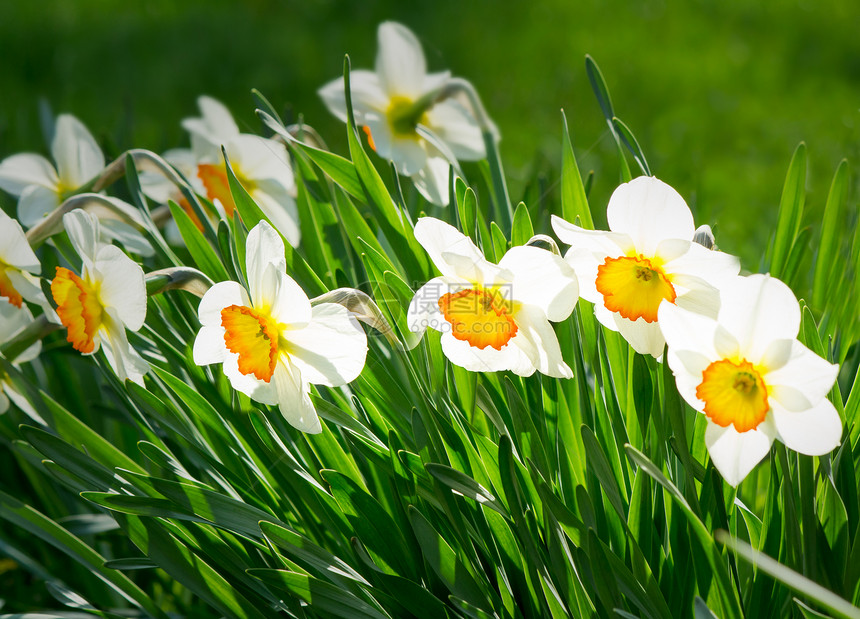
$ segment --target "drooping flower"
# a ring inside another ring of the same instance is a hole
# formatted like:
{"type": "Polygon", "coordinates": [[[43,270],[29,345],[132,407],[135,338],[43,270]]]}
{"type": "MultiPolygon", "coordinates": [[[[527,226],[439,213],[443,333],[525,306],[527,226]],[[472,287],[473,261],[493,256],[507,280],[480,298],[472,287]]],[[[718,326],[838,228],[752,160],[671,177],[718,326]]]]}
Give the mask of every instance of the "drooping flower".
{"type": "Polygon", "coordinates": [[[228,109],[219,102],[210,97],[202,96],[197,100],[203,116],[183,120],[183,126],[191,136],[192,152],[196,167],[196,174],[205,189],[205,195],[222,209],[226,217],[231,217],[236,207],[229,186],[226,164],[221,150],[223,145],[235,176],[275,227],[291,245],[298,246],[300,239],[297,206],[295,200],[297,190],[294,177],[285,146],[280,142],[251,134],[240,133],[228,109]]]}
{"type": "Polygon", "coordinates": [[[665,302],[715,318],[720,305],[719,288],[738,274],[740,267],[738,258],[722,252],[710,250],[693,241],[695,229],[691,212],[681,196],[670,186],[656,178],[643,176],[619,186],[611,196],[607,210],[609,232],[583,229],[556,216],[551,217],[553,228],[560,239],[571,246],[565,257],[577,273],[581,297],[594,304],[595,316],[604,326],[621,334],[638,353],[661,357],[665,342],[658,324],[658,308],[665,302]]]}
{"type": "Polygon", "coordinates": [[[302,432],[320,433],[322,428],[309,395],[309,385],[342,386],[354,380],[363,369],[367,350],[366,334],[344,306],[332,303],[320,303],[312,307],[308,297],[293,279],[287,275],[283,240],[267,222],[261,222],[248,233],[246,248],[246,262],[249,290],[232,281],[216,283],[202,298],[198,312],[202,327],[194,341],[193,358],[198,365],[220,363],[233,388],[264,404],[277,405],[287,421],[302,432]]]}
{"type": "MultiPolygon", "coordinates": [[[[355,70],[350,73],[351,97],[356,123],[363,127],[371,147],[382,157],[393,161],[400,173],[411,177],[420,193],[428,200],[438,205],[447,205],[449,168],[452,158],[467,161],[481,160],[487,156],[481,130],[468,104],[453,96],[436,101],[436,93],[440,93],[450,79],[450,72],[427,73],[426,62],[420,43],[409,29],[399,23],[385,22],[378,27],[378,48],[375,71],[355,70]]],[[[348,121],[343,79],[338,78],[321,87],[319,94],[331,112],[342,121],[348,121]]]]}
{"type": "Polygon", "coordinates": [[[826,397],[837,377],[838,367],[815,354],[797,340],[801,317],[798,301],[785,283],[765,274],[736,278],[721,289],[722,301],[717,319],[686,311],[668,302],[659,307],[659,321],[668,344],[667,361],[675,376],[679,393],[694,408],[708,417],[705,440],[712,461],[727,482],[736,487],[768,452],[774,439],[782,441],[787,447],[807,455],[824,455],[840,444],[842,424],[835,407],[826,397]]]}
{"type": "Polygon", "coordinates": [[[519,375],[528,376],[537,371],[553,377],[570,378],[573,374],[562,357],[558,341],[549,321],[562,321],[571,314],[578,298],[577,279],[573,270],[564,260],[550,252],[536,247],[520,246],[511,248],[497,264],[489,263],[472,241],[448,224],[432,217],[418,219],[415,229],[415,237],[428,253],[442,275],[427,282],[415,294],[408,311],[408,327],[419,334],[429,327],[441,332],[442,350],[452,362],[471,371],[495,371],[510,370],[519,375]]]}
{"type": "Polygon", "coordinates": [[[64,114],[57,117],[51,148],[52,155],[56,166],[43,156],[32,153],[23,153],[10,156],[0,162],[0,188],[19,198],[18,205],[18,217],[25,227],[31,227],[56,208],[67,197],[89,182],[101,172],[105,166],[104,156],[94,138],[82,123],[72,115],[64,114]]]}
{"type": "Polygon", "coordinates": [[[0,303],[5,301],[19,309],[23,306],[24,301],[45,305],[47,301],[42,291],[37,277],[40,272],[40,264],[38,258],[30,247],[20,223],[0,210],[0,303]]]}
{"type": "Polygon", "coordinates": [[[147,299],[143,269],[117,247],[99,243],[99,219],[84,211],[76,209],[63,216],[63,223],[74,248],[83,261],[80,276],[66,267],[57,267],[56,274],[51,284],[51,290],[60,320],[68,331],[67,339],[77,351],[89,355],[103,349],[108,362],[121,380],[129,379],[143,386],[143,376],[149,369],[148,364],[128,342],[126,330],[135,331],[140,329],[145,319],[147,299]]]}

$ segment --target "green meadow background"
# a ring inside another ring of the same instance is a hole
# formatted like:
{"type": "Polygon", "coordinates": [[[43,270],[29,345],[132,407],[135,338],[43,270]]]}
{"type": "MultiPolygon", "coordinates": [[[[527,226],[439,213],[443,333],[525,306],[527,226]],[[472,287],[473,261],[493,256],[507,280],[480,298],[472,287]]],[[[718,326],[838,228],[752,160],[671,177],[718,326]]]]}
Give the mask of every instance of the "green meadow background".
{"type": "Polygon", "coordinates": [[[616,152],[584,73],[584,55],[591,54],[604,72],[618,114],[636,134],[655,174],[677,188],[693,207],[698,223],[717,223],[720,247],[742,256],[745,268],[756,270],[774,223],[780,192],[792,150],[803,139],[811,153],[807,221],[816,226],[833,172],[842,157],[857,162],[860,115],[860,3],[848,1],[752,2],[646,0],[624,3],[593,0],[513,2],[481,0],[437,0],[433,2],[305,0],[301,2],[201,0],[3,0],[0,13],[0,157],[24,150],[45,149],[39,125],[38,101],[43,97],[55,112],[73,112],[91,128],[111,156],[133,146],[159,151],[187,143],[178,121],[196,112],[195,97],[204,92],[225,101],[248,131],[260,129],[249,90],[256,86],[276,105],[303,115],[338,152],[345,152],[345,128],[328,114],[316,96],[317,87],[341,73],[343,54],[349,53],[356,68],[373,66],[377,23],[390,18],[411,27],[423,42],[430,70],[449,70],[474,82],[503,135],[502,152],[514,200],[523,199],[538,216],[542,200],[557,200],[562,107],[566,112],[581,168],[595,171],[592,206],[600,219],[619,174],[616,152]]]}

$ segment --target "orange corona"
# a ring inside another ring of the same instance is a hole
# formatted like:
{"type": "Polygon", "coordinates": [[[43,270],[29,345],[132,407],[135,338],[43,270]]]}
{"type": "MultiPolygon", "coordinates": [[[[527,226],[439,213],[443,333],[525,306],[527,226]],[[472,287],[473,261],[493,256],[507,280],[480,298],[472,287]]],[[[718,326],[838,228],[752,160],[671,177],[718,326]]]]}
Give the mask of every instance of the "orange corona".
{"type": "Polygon", "coordinates": [[[0,262],[0,297],[7,297],[9,303],[21,309],[23,302],[23,298],[19,292],[14,287],[2,262],[0,262]]]}
{"type": "Polygon", "coordinates": [[[230,188],[225,164],[200,164],[198,167],[198,176],[201,180],[206,190],[208,198],[213,201],[217,199],[220,201],[228,218],[231,218],[235,209],[235,205],[230,188]]]}
{"type": "Polygon", "coordinates": [[[675,289],[662,269],[643,255],[612,258],[607,257],[602,265],[598,266],[598,273],[595,284],[597,289],[604,297],[604,304],[607,309],[633,321],[642,318],[649,323],[656,322],[659,305],[665,299],[674,304],[676,297],[675,289]]]}
{"type": "Polygon", "coordinates": [[[259,380],[269,382],[275,370],[279,352],[279,328],[271,317],[250,307],[232,305],[221,310],[222,325],[225,330],[224,337],[226,347],[232,352],[238,354],[238,364],[240,372],[245,375],[252,374],[259,380]]]}
{"type": "Polygon", "coordinates": [[[95,286],[83,280],[77,275],[64,267],[57,267],[56,275],[51,284],[52,297],[57,305],[57,312],[62,323],[68,330],[67,340],[72,344],[74,349],[84,353],[90,353],[94,351],[95,347],[94,337],[102,323],[103,308],[98,296],[98,292],[95,286]]]}
{"type": "Polygon", "coordinates": [[[466,341],[471,345],[480,349],[490,346],[498,351],[516,335],[518,328],[511,315],[510,304],[497,292],[481,289],[467,289],[460,292],[444,294],[437,303],[445,319],[451,326],[453,336],[459,340],[466,341]]]}
{"type": "Polygon", "coordinates": [[[705,403],[704,411],[713,422],[722,427],[726,427],[732,424],[738,432],[745,432],[756,428],[765,418],[769,409],[768,390],[759,372],[752,364],[745,360],[737,362],[725,358],[711,363],[703,373],[703,380],[696,390],[696,397],[705,403]]]}

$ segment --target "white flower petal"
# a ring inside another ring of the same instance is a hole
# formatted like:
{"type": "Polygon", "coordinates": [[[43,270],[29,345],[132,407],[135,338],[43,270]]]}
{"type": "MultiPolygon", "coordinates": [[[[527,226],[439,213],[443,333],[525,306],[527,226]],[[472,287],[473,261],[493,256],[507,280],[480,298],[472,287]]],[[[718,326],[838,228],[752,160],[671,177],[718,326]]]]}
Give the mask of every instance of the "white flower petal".
{"type": "Polygon", "coordinates": [[[665,239],[677,239],[692,240],[695,229],[692,214],[682,197],[669,185],[653,177],[643,176],[621,185],[612,193],[607,209],[607,218],[610,231],[629,235],[635,245],[637,251],[647,257],[656,255],[658,244],[665,239]]]}
{"type": "Polygon", "coordinates": [[[828,453],[840,445],[843,430],[842,423],[838,413],[830,400],[824,399],[814,407],[798,412],[787,411],[776,405],[772,407],[771,413],[781,441],[789,448],[800,453],[813,456],[820,456],[828,453]]]}
{"type": "Polygon", "coordinates": [[[74,116],[67,114],[63,114],[57,117],[51,151],[56,162],[60,181],[69,188],[78,188],[92,179],[104,169],[105,161],[101,150],[88,129],[74,116]]]}
{"type": "Polygon", "coordinates": [[[451,332],[451,325],[446,323],[447,327],[443,332],[441,338],[442,349],[447,358],[453,363],[470,371],[491,372],[509,370],[520,376],[530,376],[536,369],[530,358],[521,347],[513,341],[521,335],[515,336],[504,346],[497,350],[489,346],[482,349],[473,346],[466,341],[455,338],[451,332]]]}
{"type": "MultiPolygon", "coordinates": [[[[403,136],[392,134],[387,148],[383,149],[384,143],[376,143],[378,154],[393,161],[399,173],[410,176],[418,174],[424,170],[423,174],[427,177],[428,171],[424,169],[428,162],[428,154],[425,144],[416,134],[403,136]]],[[[379,132],[372,133],[375,142],[377,135],[383,135],[379,132]]],[[[447,179],[447,160],[445,175],[447,179]]],[[[435,169],[428,172],[435,173],[435,169]]],[[[441,193],[447,194],[447,190],[441,193]]]]}
{"type": "Polygon", "coordinates": [[[299,225],[298,210],[295,200],[291,194],[291,190],[278,182],[269,179],[257,182],[257,186],[250,194],[259,207],[274,226],[292,247],[299,247],[301,236],[299,225]]]}
{"type": "Polygon", "coordinates": [[[246,395],[255,401],[269,405],[278,404],[278,392],[275,384],[274,377],[268,382],[257,379],[253,373],[243,374],[238,368],[238,354],[226,350],[223,366],[223,372],[235,390],[246,395]]]}
{"type": "Polygon", "coordinates": [[[419,97],[422,93],[422,88],[426,73],[426,61],[420,44],[414,34],[403,25],[393,22],[384,22],[378,26],[378,50],[376,60],[376,70],[383,88],[389,96],[419,97]]]}
{"type": "Polygon", "coordinates": [[[510,344],[519,346],[529,357],[536,370],[546,375],[557,378],[573,378],[572,369],[564,362],[557,337],[551,325],[546,318],[543,309],[535,306],[525,305],[516,312],[515,319],[518,329],[517,335],[511,339],[510,344]]]}
{"type": "Polygon", "coordinates": [[[222,322],[221,311],[225,308],[235,305],[239,306],[250,307],[251,302],[246,290],[238,282],[225,281],[214,284],[204,295],[198,307],[198,315],[202,326],[221,326],[222,322]]]}
{"type": "Polygon", "coordinates": [[[407,313],[407,325],[410,331],[417,334],[422,334],[427,327],[442,331],[443,323],[447,325],[439,306],[439,300],[446,294],[452,294],[469,287],[469,284],[452,278],[441,276],[430,280],[421,287],[415,294],[409,306],[407,313]]]}
{"type": "Polygon", "coordinates": [[[292,361],[301,371],[303,380],[310,383],[336,387],[351,382],[360,374],[364,366],[367,352],[367,343],[366,334],[357,321],[344,306],[331,303],[323,303],[313,307],[313,316],[311,321],[305,328],[287,331],[282,335],[289,341],[289,354],[292,361]]]}
{"type": "Polygon", "coordinates": [[[778,369],[766,372],[762,378],[771,390],[771,399],[789,411],[801,411],[818,404],[832,388],[838,374],[839,366],[830,363],[813,352],[796,340],[791,340],[791,357],[778,369]]]}
{"type": "Polygon", "coordinates": [[[12,285],[24,299],[29,302],[41,305],[47,305],[47,300],[41,288],[40,279],[25,271],[8,270],[6,273],[12,285]]]}
{"type": "Polygon", "coordinates": [[[681,255],[664,264],[664,270],[670,274],[679,274],[692,275],[705,280],[715,287],[719,288],[730,282],[739,274],[740,264],[738,257],[719,251],[709,250],[696,243],[689,243],[687,251],[681,255]]]}
{"type": "Polygon", "coordinates": [[[155,251],[148,239],[134,226],[124,221],[111,218],[105,218],[101,220],[100,231],[103,239],[114,240],[120,243],[128,251],[143,257],[150,257],[155,255],[155,251]]]}
{"type": "Polygon", "coordinates": [[[665,345],[664,339],[658,322],[649,323],[642,318],[632,321],[623,317],[619,314],[612,313],[618,331],[638,354],[648,354],[658,358],[662,356],[665,345]]]}
{"type": "MultiPolygon", "coordinates": [[[[365,125],[365,114],[371,111],[382,113],[386,111],[390,102],[388,97],[383,90],[380,80],[375,72],[366,70],[351,70],[350,76],[351,95],[356,124],[365,125]]],[[[331,81],[319,89],[318,93],[331,113],[344,122],[348,120],[343,78],[339,77],[331,81]]]]}
{"type": "Polygon", "coordinates": [[[695,351],[712,361],[719,358],[714,345],[714,339],[717,326],[716,321],[700,314],[688,311],[670,303],[661,303],[658,312],[658,323],[666,342],[671,350],[678,351],[695,351]]]}
{"type": "Polygon", "coordinates": [[[741,433],[737,432],[733,425],[723,428],[708,420],[705,436],[705,441],[711,460],[726,482],[735,487],[745,478],[748,474],[768,453],[776,434],[776,430],[769,415],[756,429],[741,433]]]}
{"type": "Polygon", "coordinates": [[[703,279],[689,275],[675,275],[671,280],[677,295],[674,304],[687,311],[702,315],[717,320],[720,304],[720,295],[719,290],[703,279]]]}
{"type": "Polygon", "coordinates": [[[295,366],[291,364],[289,359],[282,357],[275,370],[272,380],[277,391],[279,409],[286,420],[291,425],[301,431],[313,434],[320,433],[322,429],[319,419],[307,392],[307,385],[303,380],[300,370],[295,366]]]}
{"type": "Polygon", "coordinates": [[[579,296],[578,283],[573,268],[561,258],[548,251],[535,247],[519,246],[509,249],[499,262],[499,267],[506,269],[512,273],[511,292],[512,300],[535,306],[543,311],[547,319],[556,322],[566,319],[572,313],[579,296]]]}
{"type": "Polygon", "coordinates": [[[226,139],[239,134],[239,129],[235,122],[229,109],[221,102],[209,96],[203,95],[197,98],[198,106],[202,115],[202,119],[210,133],[221,137],[221,139],[226,139]]]}
{"type": "Polygon", "coordinates": [[[430,108],[427,112],[427,123],[430,129],[447,144],[456,158],[465,161],[476,161],[486,158],[486,151],[481,129],[471,112],[459,101],[455,99],[446,99],[430,108]]]}
{"type": "Polygon", "coordinates": [[[123,324],[115,309],[110,307],[106,307],[102,326],[99,331],[102,335],[101,344],[107,360],[121,381],[128,379],[144,387],[143,376],[149,371],[149,365],[129,343],[126,334],[123,324]]]}
{"type": "Polygon", "coordinates": [[[721,306],[718,320],[740,343],[742,356],[754,364],[759,362],[772,342],[779,339],[796,339],[800,325],[800,310],[798,302],[790,288],[778,279],[765,275],[756,275],[737,277],[721,289],[721,306]]]}
{"type": "Polygon", "coordinates": [[[703,372],[712,361],[698,352],[687,350],[677,350],[669,348],[667,354],[667,361],[675,376],[677,389],[686,402],[697,411],[703,411],[705,403],[698,399],[696,392],[703,379],[703,372]]]}
{"type": "Polygon", "coordinates": [[[59,182],[59,178],[53,165],[43,156],[32,153],[21,153],[6,158],[0,162],[0,188],[15,196],[19,196],[27,188],[33,185],[38,185],[48,189],[55,190],[59,182]]]}
{"type": "Polygon", "coordinates": [[[250,134],[239,134],[225,143],[225,148],[232,167],[237,176],[241,176],[250,181],[256,181],[266,179],[276,180],[288,188],[292,188],[295,184],[292,170],[290,166],[285,146],[277,141],[250,134]]]}
{"type": "Polygon", "coordinates": [[[64,227],[75,250],[83,260],[85,268],[92,269],[99,247],[99,222],[96,217],[81,209],[74,209],[63,216],[64,227]]]}
{"type": "Polygon", "coordinates": [[[289,276],[271,263],[264,274],[264,294],[261,299],[261,306],[268,306],[270,314],[275,321],[295,329],[303,328],[312,320],[312,310],[309,299],[301,287],[289,276]]]}
{"type": "Polygon", "coordinates": [[[773,372],[782,368],[788,363],[792,356],[792,352],[797,341],[788,339],[774,340],[766,350],[760,361],[760,366],[766,368],[768,372],[773,372]]]}
{"type": "MultiPolygon", "coordinates": [[[[459,274],[451,263],[451,258],[455,256],[462,258],[462,265],[482,265],[487,262],[481,252],[470,239],[448,224],[432,217],[425,217],[418,220],[414,230],[415,238],[427,252],[437,269],[445,276],[463,279],[468,279],[459,274]]],[[[474,269],[467,269],[465,273],[469,276],[474,274],[474,269]]],[[[464,268],[460,265],[456,268],[464,268]]]]}
{"type": "Polygon", "coordinates": [[[194,341],[192,353],[194,363],[198,365],[207,365],[224,362],[228,352],[224,338],[225,332],[224,328],[219,325],[217,326],[203,326],[198,333],[194,341]]]}
{"type": "Polygon", "coordinates": [[[30,246],[20,223],[0,210],[0,261],[13,267],[36,274],[40,272],[40,264],[38,259],[30,246]]]}
{"type": "Polygon", "coordinates": [[[19,199],[17,207],[17,211],[18,217],[22,225],[29,228],[39,222],[46,216],[55,210],[60,205],[60,197],[56,190],[39,185],[32,185],[23,190],[19,199]]]}
{"type": "Polygon", "coordinates": [[[450,198],[449,189],[451,164],[447,159],[437,153],[437,149],[427,144],[428,151],[438,154],[435,156],[427,156],[422,168],[412,175],[411,179],[416,188],[425,199],[434,204],[441,206],[448,206],[450,198]]]}
{"type": "Polygon", "coordinates": [[[286,272],[285,248],[283,242],[277,231],[264,220],[255,225],[248,234],[246,242],[246,268],[250,295],[257,306],[263,290],[264,275],[267,268],[270,264],[274,265],[277,271],[286,272]]]}
{"type": "Polygon", "coordinates": [[[144,274],[141,266],[129,258],[117,246],[105,245],[99,249],[95,263],[95,270],[101,277],[100,299],[105,306],[114,309],[118,317],[130,331],[138,331],[142,326],[146,317],[147,298],[144,274]]]}
{"type": "Polygon", "coordinates": [[[17,333],[30,324],[33,320],[33,315],[27,306],[23,306],[19,308],[5,301],[0,301],[0,344],[4,344],[15,337],[17,333]]]}

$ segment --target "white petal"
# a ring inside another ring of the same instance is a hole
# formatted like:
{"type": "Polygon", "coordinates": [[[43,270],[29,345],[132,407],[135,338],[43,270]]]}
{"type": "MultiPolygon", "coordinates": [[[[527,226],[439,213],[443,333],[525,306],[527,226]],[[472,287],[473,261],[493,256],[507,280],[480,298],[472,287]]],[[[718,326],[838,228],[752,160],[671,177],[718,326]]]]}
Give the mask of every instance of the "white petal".
{"type": "Polygon", "coordinates": [[[431,130],[444,141],[459,160],[470,161],[477,161],[486,157],[486,151],[481,129],[473,115],[460,101],[453,99],[447,99],[435,105],[427,111],[427,123],[431,130]]]}
{"type": "Polygon", "coordinates": [[[658,358],[662,356],[665,345],[664,339],[658,322],[648,323],[642,318],[632,321],[614,313],[613,315],[617,330],[638,354],[648,354],[658,358]]]}
{"type": "Polygon", "coordinates": [[[307,385],[303,380],[300,369],[291,364],[288,358],[282,357],[276,368],[272,381],[277,391],[279,409],[286,420],[294,427],[301,431],[314,434],[322,432],[322,428],[318,417],[308,394],[307,385]]]}
{"type": "Polygon", "coordinates": [[[258,181],[257,186],[250,194],[259,207],[274,226],[292,247],[298,247],[301,239],[298,217],[298,210],[295,200],[291,194],[291,190],[278,182],[269,179],[262,181],[258,181]]]}
{"type": "Polygon", "coordinates": [[[57,164],[57,168],[61,182],[69,188],[78,188],[98,175],[105,168],[105,161],[101,150],[88,129],[76,118],[68,114],[61,114],[57,119],[55,126],[55,133],[52,143],[52,154],[57,164]]]}
{"type": "Polygon", "coordinates": [[[470,288],[472,284],[453,278],[441,276],[432,279],[425,283],[415,294],[409,306],[407,313],[407,326],[410,331],[417,334],[423,334],[424,330],[429,327],[438,331],[442,331],[449,327],[439,307],[439,301],[445,294],[453,294],[461,290],[470,288]]]}
{"type": "Polygon", "coordinates": [[[36,274],[40,273],[40,264],[38,259],[29,244],[20,223],[0,210],[0,261],[10,266],[36,274]]]}
{"type": "Polygon", "coordinates": [[[735,487],[744,479],[747,475],[768,453],[776,434],[776,430],[769,415],[764,422],[759,425],[757,429],[741,433],[737,432],[733,425],[723,428],[708,420],[705,436],[705,441],[711,460],[726,482],[735,487]]]}
{"type": "Polygon", "coordinates": [[[443,331],[441,338],[442,350],[451,362],[470,371],[491,372],[509,370],[520,376],[530,376],[536,369],[530,358],[524,351],[522,347],[516,345],[514,339],[522,336],[518,334],[499,350],[487,346],[483,350],[473,346],[466,341],[456,339],[451,332],[451,325],[446,322],[447,330],[443,331]]]}
{"type": "Polygon", "coordinates": [[[674,275],[671,280],[673,287],[678,295],[675,300],[675,305],[687,311],[703,315],[715,320],[718,316],[721,301],[719,290],[713,286],[707,281],[701,278],[689,275],[674,275]]]}
{"type": "Polygon", "coordinates": [[[257,306],[263,287],[263,278],[268,265],[274,265],[277,271],[286,271],[285,249],[283,241],[277,231],[265,221],[261,221],[250,230],[246,242],[246,268],[250,295],[257,306]]]}
{"type": "Polygon", "coordinates": [[[718,320],[739,342],[741,347],[740,354],[754,364],[759,362],[772,342],[779,339],[796,339],[800,325],[800,310],[798,302],[790,289],[781,281],[767,275],[753,275],[745,277],[737,277],[721,289],[721,306],[718,320]]]}
{"type": "Polygon", "coordinates": [[[840,445],[843,429],[838,412],[829,400],[825,399],[815,406],[800,412],[787,411],[778,406],[773,406],[771,413],[781,441],[789,448],[800,453],[813,456],[820,456],[828,453],[840,445]]]}
{"type": "Polygon", "coordinates": [[[252,304],[246,290],[238,282],[225,281],[214,284],[204,295],[198,307],[198,314],[201,324],[205,326],[222,326],[221,311],[225,308],[234,305],[248,307],[252,304]]]}
{"type": "Polygon", "coordinates": [[[23,190],[19,199],[17,207],[17,211],[18,217],[22,225],[29,228],[36,224],[58,207],[60,203],[60,195],[53,189],[38,185],[32,185],[23,190]]]}
{"type": "Polygon", "coordinates": [[[830,363],[813,352],[796,340],[791,340],[791,357],[778,369],[766,372],[762,378],[771,390],[771,399],[789,411],[801,411],[818,404],[832,388],[838,374],[839,366],[830,363]]]}
{"type": "Polygon", "coordinates": [[[513,276],[511,283],[511,295],[513,300],[538,307],[543,311],[547,319],[556,322],[566,319],[572,313],[579,296],[577,279],[573,268],[561,258],[548,251],[536,247],[518,246],[510,249],[499,262],[499,266],[510,271],[513,276]]]}
{"type": "Polygon", "coordinates": [[[308,297],[299,285],[287,274],[270,264],[264,275],[264,294],[261,298],[261,304],[257,307],[269,307],[269,313],[277,322],[295,329],[304,328],[312,319],[312,309],[308,297]]]}
{"type": "Polygon", "coordinates": [[[33,316],[29,308],[25,305],[19,308],[5,301],[0,298],[0,344],[4,344],[15,337],[18,332],[33,322],[33,316]]]}
{"type": "Polygon", "coordinates": [[[393,22],[383,22],[378,29],[378,50],[376,60],[376,71],[379,76],[384,90],[391,96],[397,95],[415,97],[420,96],[426,72],[426,63],[421,46],[414,34],[403,25],[393,22]]]}
{"type": "Polygon", "coordinates": [[[47,300],[41,287],[39,278],[32,275],[25,271],[8,270],[7,275],[12,285],[24,299],[30,302],[42,305],[47,304],[47,300]]]}
{"type": "Polygon", "coordinates": [[[714,339],[717,326],[716,321],[700,314],[688,311],[670,303],[661,303],[658,312],[658,323],[665,339],[670,349],[676,351],[694,351],[713,361],[719,358],[714,345],[714,339]]]}
{"type": "Polygon", "coordinates": [[[354,380],[363,369],[367,352],[367,341],[365,333],[357,321],[344,306],[331,303],[323,303],[314,307],[311,321],[305,328],[287,331],[282,335],[289,341],[289,354],[292,361],[300,370],[304,381],[329,386],[341,386],[354,380]]]}
{"type": "Polygon", "coordinates": [[[226,351],[223,365],[223,372],[235,390],[246,395],[255,401],[265,404],[274,405],[278,403],[278,395],[274,377],[268,382],[257,379],[253,373],[243,374],[238,368],[238,354],[226,351]]]}
{"type": "Polygon", "coordinates": [[[448,206],[450,198],[449,188],[450,184],[451,163],[442,156],[428,156],[422,168],[411,176],[411,180],[421,195],[430,202],[439,206],[448,206]]]}
{"type": "MultiPolygon", "coordinates": [[[[370,111],[385,112],[389,104],[389,99],[383,90],[379,78],[375,72],[364,70],[351,70],[350,77],[351,96],[356,123],[360,125],[365,124],[365,114],[370,111]]],[[[331,113],[343,122],[347,122],[346,97],[345,99],[343,77],[338,77],[319,89],[318,93],[331,113]]]]}
{"type": "Polygon", "coordinates": [[[53,190],[57,187],[59,180],[57,173],[53,165],[43,156],[32,153],[21,153],[6,158],[0,164],[0,188],[17,197],[29,186],[38,185],[53,190]]]}
{"type": "Polygon", "coordinates": [[[612,193],[607,210],[607,218],[610,230],[629,235],[635,245],[638,252],[648,257],[654,256],[660,242],[665,239],[677,239],[692,240],[695,229],[692,214],[682,197],[670,186],[656,178],[643,176],[621,185],[612,193]]]}
{"type": "Polygon", "coordinates": [[[115,309],[118,317],[130,331],[138,331],[146,320],[147,296],[144,275],[141,266],[129,258],[117,246],[105,245],[99,249],[95,263],[95,270],[101,277],[100,299],[105,306],[115,309]]]}
{"type": "Polygon", "coordinates": [[[64,227],[75,250],[83,260],[85,267],[92,268],[99,248],[99,223],[96,217],[81,209],[74,209],[63,216],[64,227]]]}
{"type": "Polygon", "coordinates": [[[546,375],[557,378],[572,378],[573,374],[569,366],[564,362],[557,337],[551,325],[547,320],[542,308],[534,306],[525,305],[516,312],[515,319],[518,329],[517,335],[511,339],[510,344],[516,345],[525,351],[535,368],[540,372],[546,375]]]}
{"type": "Polygon", "coordinates": [[[149,365],[129,343],[122,323],[114,308],[106,307],[105,311],[107,318],[99,332],[103,334],[101,340],[102,348],[108,361],[121,381],[128,379],[144,387],[143,376],[149,371],[149,365]]]}
{"type": "Polygon", "coordinates": [[[202,118],[209,132],[214,135],[218,136],[223,140],[239,134],[239,129],[235,122],[230,111],[223,103],[209,96],[203,95],[198,98],[197,103],[202,114],[202,118]]]}
{"type": "Polygon", "coordinates": [[[739,274],[740,264],[738,257],[719,251],[709,250],[696,243],[690,243],[686,252],[674,259],[664,264],[664,270],[670,274],[683,274],[692,275],[707,281],[714,287],[719,288],[730,282],[739,274]]]}
{"type": "MultiPolygon", "coordinates": [[[[418,174],[424,170],[425,176],[428,171],[424,169],[428,162],[428,153],[425,144],[418,134],[401,136],[393,133],[386,149],[383,142],[376,142],[376,137],[384,135],[380,132],[372,133],[377,147],[377,154],[393,161],[399,173],[410,176],[418,174]]],[[[447,161],[445,161],[445,177],[447,180],[447,161]]],[[[371,132],[374,125],[370,124],[371,132]]]]}
{"type": "Polygon", "coordinates": [[[703,372],[711,362],[708,358],[698,352],[687,350],[677,350],[669,348],[667,354],[667,361],[674,374],[677,388],[680,394],[691,407],[698,411],[703,411],[705,403],[698,399],[696,391],[703,378],[703,372]]]}
{"type": "MultiPolygon", "coordinates": [[[[487,262],[481,252],[470,239],[461,233],[452,226],[438,219],[430,217],[425,217],[418,220],[414,230],[416,240],[422,245],[439,271],[445,276],[456,278],[460,277],[451,263],[451,258],[455,256],[462,258],[465,264],[478,265],[487,262]]],[[[468,275],[472,275],[472,269],[466,271],[468,275]]]]}
{"type": "Polygon", "coordinates": [[[224,338],[225,330],[220,326],[203,326],[198,333],[195,339],[192,352],[194,363],[198,365],[207,365],[224,362],[228,352],[224,338]]]}
{"type": "Polygon", "coordinates": [[[249,134],[238,134],[224,145],[231,164],[236,175],[253,182],[265,179],[276,180],[286,187],[290,188],[294,187],[294,177],[289,163],[285,146],[281,143],[276,141],[249,134]]]}

